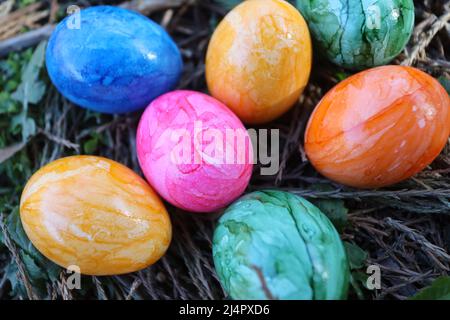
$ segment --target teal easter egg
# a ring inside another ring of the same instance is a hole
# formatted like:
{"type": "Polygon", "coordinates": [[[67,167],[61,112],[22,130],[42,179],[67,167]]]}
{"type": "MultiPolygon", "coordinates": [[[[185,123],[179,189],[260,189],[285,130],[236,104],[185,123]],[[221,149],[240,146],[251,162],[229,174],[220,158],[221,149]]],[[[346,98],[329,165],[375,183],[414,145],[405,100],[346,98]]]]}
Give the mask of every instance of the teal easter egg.
{"type": "Polygon", "coordinates": [[[333,300],[346,298],[349,280],[348,263],[343,245],[336,230],[328,218],[316,207],[304,199],[293,194],[280,191],[269,190],[250,193],[242,197],[228,208],[220,219],[213,236],[213,257],[216,270],[223,288],[232,299],[272,299],[333,300]]]}
{"type": "Polygon", "coordinates": [[[327,57],[330,61],[345,68],[357,70],[387,64],[403,50],[412,33],[414,25],[414,4],[412,0],[297,0],[297,6],[307,21],[318,51],[327,57]]]}

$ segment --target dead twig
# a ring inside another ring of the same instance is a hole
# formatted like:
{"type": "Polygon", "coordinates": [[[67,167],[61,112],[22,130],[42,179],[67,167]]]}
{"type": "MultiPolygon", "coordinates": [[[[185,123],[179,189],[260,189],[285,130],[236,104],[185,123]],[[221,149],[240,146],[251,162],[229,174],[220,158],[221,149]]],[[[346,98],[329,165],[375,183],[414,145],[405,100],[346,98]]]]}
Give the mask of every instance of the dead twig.
{"type": "Polygon", "coordinates": [[[4,240],[6,246],[10,252],[18,268],[18,275],[25,287],[27,295],[30,300],[39,300],[39,296],[34,292],[33,287],[30,280],[29,280],[27,272],[24,264],[21,259],[19,251],[16,246],[11,239],[8,231],[6,226],[4,222],[5,221],[5,217],[3,213],[0,213],[0,228],[3,234],[4,240]]]}
{"type": "Polygon", "coordinates": [[[269,300],[274,300],[278,298],[274,297],[267,285],[265,278],[260,268],[256,266],[253,265],[252,267],[253,271],[254,269],[260,281],[261,285],[262,288],[265,295],[269,300]]]}
{"type": "MultiPolygon", "coordinates": [[[[428,31],[424,33],[422,33],[419,41],[411,50],[411,52],[405,60],[400,64],[408,66],[412,65],[418,57],[420,53],[424,52],[424,51],[438,32],[450,21],[450,12],[446,12],[441,16],[434,21],[428,31]]],[[[423,26],[419,24],[419,28],[423,28],[423,26]]],[[[433,20],[432,16],[429,21],[433,20]]]]}

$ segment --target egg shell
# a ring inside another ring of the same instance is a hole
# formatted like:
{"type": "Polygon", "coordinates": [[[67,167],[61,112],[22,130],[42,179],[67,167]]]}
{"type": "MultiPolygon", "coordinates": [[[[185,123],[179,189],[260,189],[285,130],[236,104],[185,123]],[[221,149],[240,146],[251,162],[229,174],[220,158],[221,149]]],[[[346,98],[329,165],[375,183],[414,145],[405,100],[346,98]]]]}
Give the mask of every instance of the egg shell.
{"type": "Polygon", "coordinates": [[[144,108],[156,97],[174,88],[178,82],[182,69],[181,55],[176,45],[163,28],[148,18],[138,13],[112,6],[95,6],[79,11],[79,29],[76,24],[77,13],[67,17],[58,24],[49,41],[46,54],[46,64],[49,75],[56,88],[68,99],[78,105],[96,111],[106,113],[124,113],[144,108]]]}
{"type": "Polygon", "coordinates": [[[240,196],[247,186],[252,172],[252,147],[250,138],[245,128],[237,117],[224,105],[215,99],[199,92],[181,90],[168,93],[153,101],[145,111],[139,123],[136,140],[139,162],[146,177],[149,182],[161,196],[174,205],[185,210],[197,212],[210,212],[224,207],[240,196]],[[215,131],[221,134],[212,139],[210,135],[215,131]],[[237,141],[233,143],[234,139],[227,131],[238,136],[237,141]],[[217,147],[216,143],[223,146],[223,152],[217,147]],[[181,153],[182,148],[187,151],[181,153]],[[184,136],[179,136],[180,131],[184,136]]]}
{"type": "Polygon", "coordinates": [[[445,146],[450,132],[450,102],[448,94],[438,81],[420,70],[411,67],[397,66],[383,66],[361,72],[346,79],[329,91],[317,105],[309,121],[305,135],[305,148],[308,158],[317,170],[328,178],[346,185],[364,188],[373,188],[387,186],[409,178],[423,169],[434,160],[445,146]]]}
{"type": "Polygon", "coordinates": [[[266,190],[251,193],[244,196],[227,208],[218,223],[213,236],[213,255],[215,268],[223,288],[232,299],[292,299],[307,300],[346,299],[349,280],[348,263],[343,245],[335,228],[326,216],[316,207],[304,199],[290,193],[272,190],[266,190]]]}
{"type": "Polygon", "coordinates": [[[307,25],[300,13],[291,5],[285,1],[275,0],[248,0],[239,5],[226,15],[214,32],[208,47],[206,59],[206,77],[209,90],[212,95],[233,110],[244,123],[255,124],[266,123],[280,116],[296,103],[305,87],[309,78],[311,68],[312,56],[311,41],[307,25]]]}
{"type": "Polygon", "coordinates": [[[36,172],[27,183],[21,197],[20,206],[20,216],[25,231],[32,243],[43,255],[64,268],[74,265],[79,267],[81,273],[89,275],[109,275],[129,273],[142,269],[156,262],[167,251],[171,238],[171,223],[163,203],[147,183],[130,169],[114,161],[104,158],[92,156],[72,156],[53,161],[36,172]]]}
{"type": "Polygon", "coordinates": [[[375,1],[355,0],[344,1],[340,0],[297,0],[297,6],[307,21],[314,41],[320,54],[325,55],[329,60],[342,67],[358,70],[371,67],[387,64],[401,52],[411,37],[414,25],[414,5],[413,0],[379,0],[375,1]]]}

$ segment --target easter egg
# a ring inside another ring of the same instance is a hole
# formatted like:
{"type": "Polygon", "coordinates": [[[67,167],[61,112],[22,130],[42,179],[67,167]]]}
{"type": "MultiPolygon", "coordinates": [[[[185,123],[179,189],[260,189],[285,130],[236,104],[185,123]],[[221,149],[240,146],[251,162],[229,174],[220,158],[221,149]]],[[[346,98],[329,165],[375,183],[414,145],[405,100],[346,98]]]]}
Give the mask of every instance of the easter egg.
{"type": "Polygon", "coordinates": [[[237,117],[224,104],[209,96],[198,92],[181,90],[168,93],[154,100],[145,111],[139,123],[136,140],[139,163],[148,181],[162,197],[177,207],[194,212],[210,212],[224,207],[240,196],[247,186],[252,172],[253,160],[251,140],[245,128],[237,117]]]}
{"type": "Polygon", "coordinates": [[[423,169],[435,159],[444,147],[450,134],[450,102],[448,94],[438,81],[420,70],[411,67],[397,66],[383,66],[364,71],[354,75],[341,82],[326,94],[316,107],[308,123],[305,135],[305,150],[309,159],[315,168],[326,177],[346,185],[364,188],[375,188],[390,185],[409,178],[423,169]]]}
{"type": "Polygon", "coordinates": [[[62,267],[77,266],[82,274],[93,275],[109,275],[129,273],[142,269],[156,262],[165,252],[171,240],[171,222],[163,204],[147,183],[130,169],[114,161],[105,158],[93,156],[72,156],[53,161],[39,170],[30,178],[23,191],[20,203],[20,215],[24,230],[35,247],[46,257],[62,267]]]}
{"type": "Polygon", "coordinates": [[[307,21],[314,41],[317,45],[318,52],[325,55],[328,59],[338,65],[351,69],[360,69],[387,64],[403,50],[412,33],[414,25],[414,5],[413,0],[379,0],[375,1],[353,0],[346,1],[336,0],[319,0],[315,1],[305,0],[297,0],[297,6],[307,21]]]}
{"type": "Polygon", "coordinates": [[[232,299],[266,299],[329,300],[346,299],[349,278],[348,263],[343,245],[335,228],[326,216],[316,207],[304,199],[293,194],[281,191],[267,190],[250,193],[244,196],[227,208],[218,223],[213,236],[213,256],[215,268],[223,288],[232,299]]]}
{"type": "Polygon", "coordinates": [[[268,122],[278,117],[284,113],[297,102],[308,81],[311,68],[312,55],[311,42],[308,28],[301,14],[289,3],[279,0],[248,0],[239,5],[226,15],[213,34],[207,51],[206,62],[206,77],[209,90],[212,95],[233,110],[244,123],[257,124],[268,122]]]}
{"type": "Polygon", "coordinates": [[[144,108],[156,97],[174,88],[178,82],[182,68],[181,55],[176,45],[163,28],[143,15],[124,9],[108,6],[93,6],[67,17],[59,23],[50,38],[46,53],[46,62],[48,73],[53,83],[63,96],[78,105],[98,112],[109,113],[124,113],[144,108]]]}

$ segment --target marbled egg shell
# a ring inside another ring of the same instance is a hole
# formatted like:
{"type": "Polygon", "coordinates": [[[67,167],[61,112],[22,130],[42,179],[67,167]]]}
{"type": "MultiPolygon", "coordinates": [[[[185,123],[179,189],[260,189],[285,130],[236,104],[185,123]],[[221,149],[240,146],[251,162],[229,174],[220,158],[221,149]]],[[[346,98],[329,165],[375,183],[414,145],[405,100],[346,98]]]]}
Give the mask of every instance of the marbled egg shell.
{"type": "Polygon", "coordinates": [[[411,67],[393,66],[383,66],[364,71],[350,77],[340,83],[327,93],[316,107],[309,121],[305,135],[305,147],[308,158],[319,172],[331,179],[350,186],[368,188],[387,186],[404,180],[419,172],[434,160],[445,146],[450,132],[450,102],[448,94],[438,81],[420,70],[411,67]]]}
{"type": "Polygon", "coordinates": [[[250,138],[245,128],[237,117],[224,105],[215,99],[207,95],[192,91],[174,91],[160,97],[153,101],[145,111],[140,121],[137,133],[137,151],[140,165],[147,179],[160,195],[175,206],[189,211],[200,212],[210,212],[224,207],[241,195],[247,186],[252,172],[252,147],[250,138]]]}
{"type": "Polygon", "coordinates": [[[66,268],[72,265],[78,266],[82,274],[95,275],[113,275],[137,271],[154,263],[164,254],[171,240],[171,223],[165,208],[160,199],[144,180],[128,168],[114,161],[104,158],[92,156],[71,156],[54,161],[37,171],[29,180],[22,194],[20,205],[20,215],[24,229],[31,241],[42,254],[59,265],[66,268]]]}
{"type": "Polygon", "coordinates": [[[349,282],[348,263],[343,245],[335,228],[326,216],[316,207],[302,198],[290,193],[270,190],[247,194],[231,205],[220,219],[213,236],[213,257],[216,270],[223,288],[234,299],[297,299],[306,300],[345,299],[349,282]]]}
{"type": "Polygon", "coordinates": [[[297,0],[297,6],[307,21],[314,41],[317,45],[318,51],[328,57],[328,59],[338,65],[352,69],[361,69],[386,64],[398,55],[403,49],[411,36],[414,25],[414,5],[413,0],[372,0],[368,1],[360,0],[350,0],[346,1],[338,0],[297,0]]]}
{"type": "Polygon", "coordinates": [[[287,111],[298,99],[306,85],[310,75],[312,56],[311,41],[308,28],[303,18],[295,8],[287,2],[279,0],[248,0],[239,5],[226,15],[213,34],[208,49],[206,59],[206,76],[208,87],[212,95],[233,110],[244,123],[256,124],[268,122],[278,117],[287,111]]]}
{"type": "Polygon", "coordinates": [[[122,113],[134,111],[145,107],[156,97],[174,88],[178,82],[182,68],[181,55],[176,45],[162,27],[146,17],[132,11],[110,6],[96,6],[79,11],[79,28],[77,28],[77,14],[67,17],[58,24],[49,41],[46,54],[47,69],[52,82],[63,95],[76,104],[95,111],[107,113],[122,113]]]}

